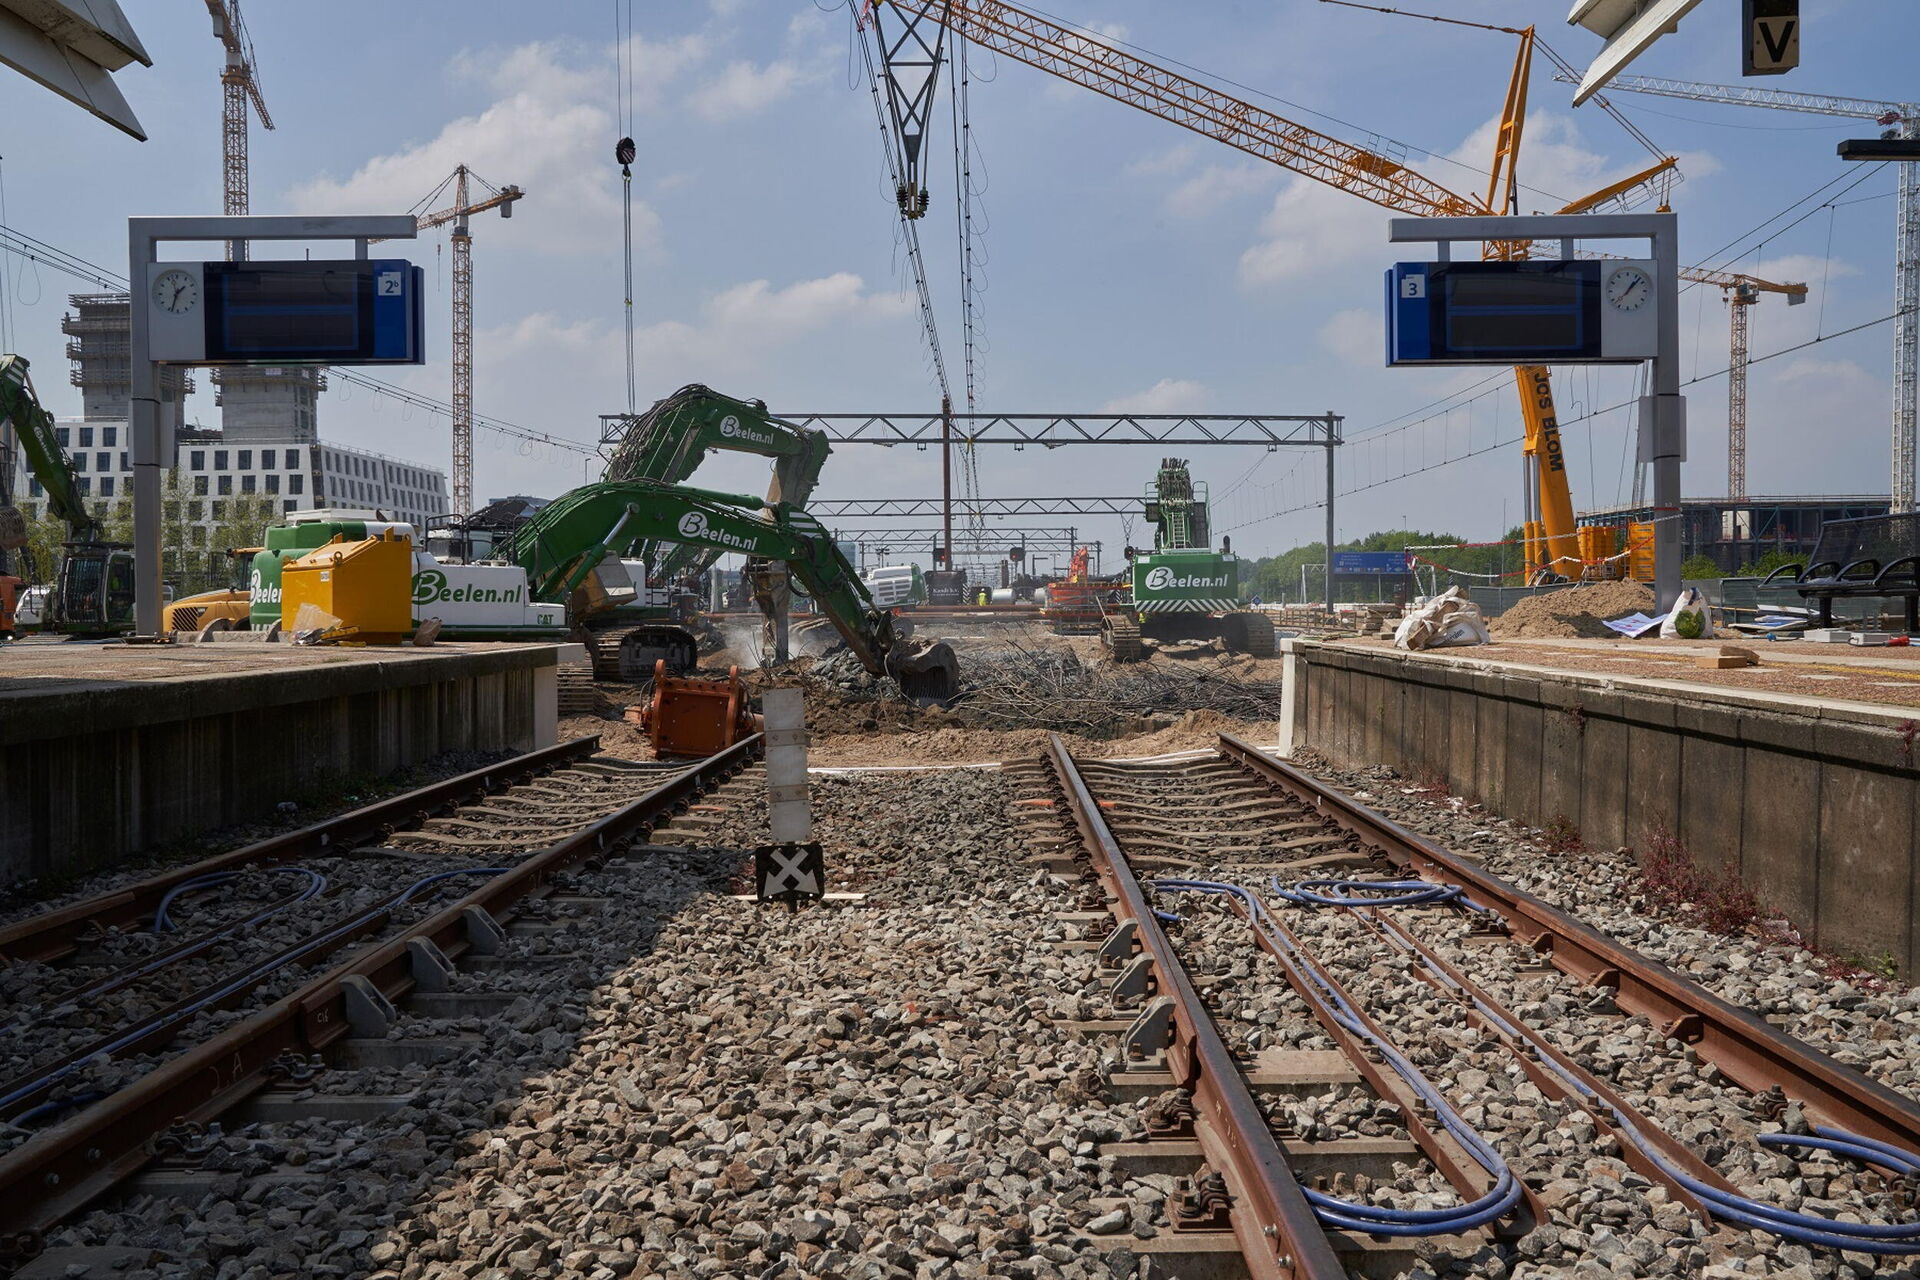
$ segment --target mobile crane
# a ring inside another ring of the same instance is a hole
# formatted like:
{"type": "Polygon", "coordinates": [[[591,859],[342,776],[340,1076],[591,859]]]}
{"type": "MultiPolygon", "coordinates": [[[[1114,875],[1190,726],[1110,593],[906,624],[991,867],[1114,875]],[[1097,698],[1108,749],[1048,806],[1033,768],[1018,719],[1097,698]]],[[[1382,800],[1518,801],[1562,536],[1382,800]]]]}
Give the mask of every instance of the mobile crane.
{"type": "MultiPolygon", "coordinates": [[[[891,612],[876,606],[866,588],[819,521],[788,502],[641,480],[592,484],[569,491],[538,512],[503,547],[504,554],[525,569],[534,599],[552,601],[585,602],[610,595],[598,577],[636,545],[669,543],[715,553],[738,553],[757,560],[783,563],[867,671],[892,677],[910,699],[925,703],[947,700],[957,688],[957,666],[952,649],[945,642],[909,643],[891,612]]],[[[643,638],[629,635],[621,645],[621,665],[633,679],[651,677],[654,667],[643,638]]]]}
{"type": "MultiPolygon", "coordinates": [[[[134,580],[132,551],[126,545],[104,542],[102,526],[83,501],[72,462],[58,442],[53,417],[39,402],[30,382],[28,359],[17,355],[0,355],[0,425],[11,424],[31,474],[46,491],[50,513],[66,524],[68,533],[53,589],[49,594],[43,630],[76,635],[101,636],[129,633],[133,628],[134,580]]],[[[14,631],[17,595],[22,580],[9,574],[0,581],[0,631],[11,637],[14,631]]],[[[16,509],[8,508],[12,515],[0,525],[12,525],[12,536],[4,539],[17,547],[25,541],[25,523],[16,509]]]]}

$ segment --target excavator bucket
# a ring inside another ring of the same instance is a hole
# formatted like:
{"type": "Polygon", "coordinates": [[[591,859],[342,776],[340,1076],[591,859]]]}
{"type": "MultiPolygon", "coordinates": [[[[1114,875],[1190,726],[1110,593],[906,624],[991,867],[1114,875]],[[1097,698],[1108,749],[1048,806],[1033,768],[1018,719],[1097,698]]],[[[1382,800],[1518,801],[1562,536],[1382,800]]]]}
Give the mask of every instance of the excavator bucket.
{"type": "Polygon", "coordinates": [[[944,704],[957,693],[959,685],[958,662],[951,647],[946,641],[932,641],[899,646],[888,654],[886,662],[888,673],[900,686],[907,699],[920,706],[944,704]]]}

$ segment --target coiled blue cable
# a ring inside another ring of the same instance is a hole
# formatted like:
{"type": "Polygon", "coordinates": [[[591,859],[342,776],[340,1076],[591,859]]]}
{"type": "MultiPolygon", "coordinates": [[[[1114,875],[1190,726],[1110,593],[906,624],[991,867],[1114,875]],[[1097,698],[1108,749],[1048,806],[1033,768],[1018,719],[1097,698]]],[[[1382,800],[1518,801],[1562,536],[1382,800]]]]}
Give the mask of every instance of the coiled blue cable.
{"type": "Polygon", "coordinates": [[[1395,1072],[1433,1109],[1442,1127],[1472,1155],[1495,1184],[1478,1199],[1449,1209],[1401,1210],[1349,1201],[1303,1186],[1302,1191],[1322,1224],[1377,1236],[1414,1236],[1465,1231],[1505,1216],[1521,1198],[1523,1189],[1498,1152],[1455,1112],[1445,1097],[1393,1045],[1374,1033],[1312,960],[1271,927],[1264,903],[1250,891],[1236,885],[1211,881],[1169,879],[1153,881],[1155,889],[1231,895],[1245,906],[1254,925],[1308,975],[1342,1027],[1373,1045],[1395,1072]]]}
{"type": "Polygon", "coordinates": [[[1383,881],[1340,879],[1311,879],[1301,881],[1290,887],[1283,886],[1276,875],[1270,882],[1273,893],[1285,901],[1301,906],[1396,906],[1421,905],[1456,901],[1472,910],[1485,911],[1484,907],[1472,902],[1461,887],[1437,884],[1417,878],[1383,881]]]}

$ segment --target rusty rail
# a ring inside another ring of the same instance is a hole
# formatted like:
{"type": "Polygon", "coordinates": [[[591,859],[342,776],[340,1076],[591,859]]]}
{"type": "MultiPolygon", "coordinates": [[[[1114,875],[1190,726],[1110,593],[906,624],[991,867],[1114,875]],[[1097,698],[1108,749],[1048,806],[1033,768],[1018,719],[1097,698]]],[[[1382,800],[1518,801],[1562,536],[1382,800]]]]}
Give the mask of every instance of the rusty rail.
{"type": "Polygon", "coordinates": [[[409,942],[426,939],[451,958],[465,953],[470,947],[470,913],[476,910],[495,917],[517,900],[541,889],[557,871],[610,853],[623,842],[642,838],[759,756],[763,739],[757,734],[679,774],[637,800],[526,859],[440,911],[307,984],[267,1008],[155,1069],[133,1084],[0,1156],[0,1204],[7,1205],[9,1232],[42,1233],[103,1194],[147,1163],[149,1140],[178,1121],[209,1121],[269,1085],[283,1054],[312,1055],[350,1034],[346,993],[353,980],[364,979],[391,1001],[415,986],[409,942]]]}
{"type": "Polygon", "coordinates": [[[122,889],[36,915],[0,929],[0,961],[48,962],[73,953],[91,929],[126,926],[150,917],[167,892],[190,879],[247,866],[280,863],[333,852],[410,827],[448,807],[464,803],[596,753],[600,744],[597,734],[540,749],[379,801],[361,808],[145,879],[122,889]]]}
{"type": "Polygon", "coordinates": [[[1680,1041],[1738,1085],[1757,1094],[1777,1086],[1820,1122],[1913,1150],[1920,1149],[1920,1106],[1782,1031],[1750,1011],[1734,1005],[1531,894],[1456,857],[1238,737],[1222,733],[1220,752],[1386,855],[1399,868],[1437,883],[1461,887],[1477,902],[1499,914],[1513,934],[1563,972],[1589,986],[1609,988],[1619,1008],[1645,1018],[1670,1038],[1680,1041]]]}
{"type": "Polygon", "coordinates": [[[1229,1222],[1253,1280],[1343,1280],[1347,1275],[1190,977],[1145,898],[1140,885],[1062,739],[1051,734],[1048,755],[1098,875],[1114,900],[1110,906],[1118,922],[1133,924],[1140,947],[1151,960],[1158,992],[1173,999],[1173,1024],[1166,1056],[1176,1086],[1191,1090],[1196,1113],[1195,1132],[1209,1166],[1225,1178],[1232,1201],[1229,1222]]]}

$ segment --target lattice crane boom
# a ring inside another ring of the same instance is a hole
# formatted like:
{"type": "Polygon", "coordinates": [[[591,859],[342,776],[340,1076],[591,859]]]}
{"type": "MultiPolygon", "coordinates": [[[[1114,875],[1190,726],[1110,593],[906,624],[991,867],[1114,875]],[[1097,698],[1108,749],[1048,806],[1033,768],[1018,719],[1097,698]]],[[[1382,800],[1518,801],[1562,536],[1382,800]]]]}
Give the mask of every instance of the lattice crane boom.
{"type": "MultiPolygon", "coordinates": [[[[236,0],[205,0],[215,35],[227,53],[221,76],[223,95],[223,180],[224,212],[229,215],[246,215],[249,211],[249,105],[265,129],[273,130],[275,126],[260,89],[254,48],[236,0]]],[[[243,252],[237,243],[229,242],[228,259],[240,258],[243,252]]]]}
{"type": "Polygon", "coordinates": [[[513,204],[525,195],[517,184],[495,188],[461,165],[415,208],[431,204],[452,187],[452,204],[431,212],[415,214],[417,227],[422,231],[452,224],[451,314],[452,326],[452,468],[450,500],[454,517],[464,517],[473,510],[472,484],[473,388],[473,281],[469,217],[498,208],[503,218],[511,217],[513,204]],[[470,182],[483,188],[485,193],[479,200],[471,199],[470,182]]]}
{"type": "Polygon", "coordinates": [[[1389,157],[1323,133],[1122,50],[1095,37],[995,0],[884,0],[908,19],[941,21],[982,46],[1279,165],[1391,209],[1424,216],[1472,216],[1488,212],[1478,200],[1458,194],[1389,157]]]}

